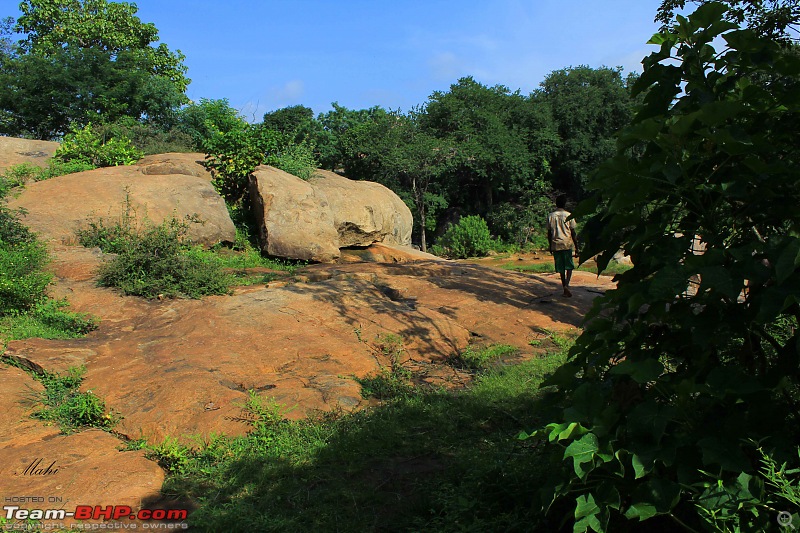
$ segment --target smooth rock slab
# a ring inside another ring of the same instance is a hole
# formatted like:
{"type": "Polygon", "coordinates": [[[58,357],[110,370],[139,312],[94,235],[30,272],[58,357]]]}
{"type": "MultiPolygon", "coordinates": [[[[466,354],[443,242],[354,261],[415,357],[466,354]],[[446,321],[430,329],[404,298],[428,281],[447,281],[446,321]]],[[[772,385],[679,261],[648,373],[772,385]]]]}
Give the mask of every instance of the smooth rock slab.
{"type": "Polygon", "coordinates": [[[162,499],[160,491],[164,478],[164,472],[156,463],[145,458],[142,451],[119,451],[124,442],[110,434],[99,430],[88,430],[63,436],[57,427],[31,418],[31,412],[41,407],[35,403],[35,396],[44,388],[20,369],[2,365],[0,369],[0,388],[4,401],[4,408],[0,413],[0,422],[4,430],[0,434],[0,499],[6,505],[16,505],[23,509],[62,509],[73,512],[76,505],[126,505],[136,510],[149,506],[162,499]]]}
{"type": "Polygon", "coordinates": [[[188,236],[193,242],[209,246],[222,242],[234,242],[235,229],[223,200],[215,190],[199,164],[191,162],[194,158],[179,158],[171,164],[169,157],[164,156],[142,166],[137,165],[105,168],[66,175],[27,185],[20,195],[9,200],[9,208],[23,208],[28,212],[20,220],[40,235],[43,240],[57,243],[76,244],[76,230],[87,228],[89,221],[103,219],[109,226],[119,221],[124,213],[126,197],[139,225],[144,225],[146,220],[155,225],[173,217],[182,221],[188,217],[200,222],[189,222],[188,236]],[[177,171],[188,173],[170,174],[146,174],[142,171],[155,168],[154,172],[177,171]],[[200,175],[190,175],[195,168],[200,175]]]}

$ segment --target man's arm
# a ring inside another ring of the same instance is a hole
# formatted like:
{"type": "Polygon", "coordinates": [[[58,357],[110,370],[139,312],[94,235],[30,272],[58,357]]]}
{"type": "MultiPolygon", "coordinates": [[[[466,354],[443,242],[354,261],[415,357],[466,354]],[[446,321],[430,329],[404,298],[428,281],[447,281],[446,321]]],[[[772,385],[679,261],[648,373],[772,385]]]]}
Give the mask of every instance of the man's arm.
{"type": "Polygon", "coordinates": [[[570,231],[573,242],[575,246],[574,251],[574,257],[579,257],[579,250],[580,246],[579,241],[576,230],[575,222],[573,218],[570,225],[570,231]]]}

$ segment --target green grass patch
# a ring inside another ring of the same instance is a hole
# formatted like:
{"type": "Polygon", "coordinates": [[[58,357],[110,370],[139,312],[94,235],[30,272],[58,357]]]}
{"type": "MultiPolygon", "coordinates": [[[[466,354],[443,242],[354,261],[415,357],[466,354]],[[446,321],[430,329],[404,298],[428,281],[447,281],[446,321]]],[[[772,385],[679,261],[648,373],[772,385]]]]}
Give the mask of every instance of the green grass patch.
{"type": "Polygon", "coordinates": [[[2,173],[0,173],[0,189],[9,189],[15,187],[21,186],[30,181],[40,181],[50,179],[58,176],[90,170],[97,167],[86,162],[74,161],[65,162],[57,159],[50,159],[46,167],[40,167],[27,162],[10,166],[2,173]]]}
{"type": "MultiPolygon", "coordinates": [[[[564,352],[478,374],[469,389],[454,391],[418,389],[377,407],[349,414],[327,413],[292,422],[275,417],[275,408],[267,406],[265,415],[257,415],[251,433],[244,437],[214,437],[188,447],[171,441],[150,450],[171,471],[163,489],[171,496],[191,498],[200,506],[190,517],[191,526],[201,531],[541,531],[558,529],[543,517],[537,491],[560,462],[560,453],[515,438],[521,430],[530,430],[556,411],[540,383],[564,361],[564,352]]],[[[258,414],[260,407],[251,406],[250,411],[258,414]]]]}
{"type": "Polygon", "coordinates": [[[469,345],[455,357],[451,359],[451,363],[459,367],[474,370],[484,370],[488,368],[501,358],[511,356],[518,353],[519,349],[513,346],[504,344],[494,344],[485,346],[477,345],[469,345]]]}
{"type": "Polygon", "coordinates": [[[85,367],[73,367],[62,373],[58,373],[46,371],[36,372],[17,364],[15,360],[7,357],[2,357],[3,362],[22,368],[43,385],[44,391],[34,394],[33,399],[42,407],[33,412],[32,417],[58,425],[62,433],[68,434],[84,428],[97,428],[109,431],[118,422],[119,418],[116,414],[107,410],[104,401],[90,390],[84,392],[79,389],[85,373],[85,367]]]}
{"type": "MultiPolygon", "coordinates": [[[[555,273],[555,268],[553,262],[546,262],[523,265],[519,265],[513,262],[509,262],[500,266],[500,268],[520,272],[543,273],[555,273]]],[[[615,261],[611,261],[601,275],[614,275],[623,273],[631,269],[631,265],[619,263],[615,261]]],[[[597,274],[597,266],[593,261],[577,267],[576,270],[597,274]]]]}
{"type": "Polygon", "coordinates": [[[86,314],[70,312],[66,301],[60,300],[46,299],[36,304],[29,310],[22,312],[17,312],[0,316],[0,338],[7,340],[14,340],[30,338],[59,339],[76,338],[81,337],[97,328],[97,319],[86,314]]]}
{"type": "Polygon", "coordinates": [[[53,338],[71,338],[81,336],[96,327],[95,320],[84,315],[68,312],[66,301],[56,301],[48,298],[46,291],[53,277],[43,270],[49,259],[45,246],[18,220],[17,213],[8,209],[4,204],[0,203],[0,339],[9,340],[34,337],[53,338]]]}

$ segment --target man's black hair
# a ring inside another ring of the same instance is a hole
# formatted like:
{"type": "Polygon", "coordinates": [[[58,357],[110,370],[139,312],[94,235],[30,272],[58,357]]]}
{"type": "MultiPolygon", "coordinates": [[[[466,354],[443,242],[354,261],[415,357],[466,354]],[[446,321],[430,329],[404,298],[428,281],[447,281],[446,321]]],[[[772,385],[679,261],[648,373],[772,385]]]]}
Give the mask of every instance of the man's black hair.
{"type": "Polygon", "coordinates": [[[565,208],[567,201],[567,196],[564,194],[557,196],[555,203],[556,201],[556,207],[559,208],[565,208]]]}

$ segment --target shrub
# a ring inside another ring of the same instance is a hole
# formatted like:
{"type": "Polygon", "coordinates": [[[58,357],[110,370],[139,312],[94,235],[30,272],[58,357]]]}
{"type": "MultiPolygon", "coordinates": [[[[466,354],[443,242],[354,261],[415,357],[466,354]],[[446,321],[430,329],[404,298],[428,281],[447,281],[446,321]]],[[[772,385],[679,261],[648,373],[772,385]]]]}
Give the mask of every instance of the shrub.
{"type": "Polygon", "coordinates": [[[123,117],[116,122],[97,125],[95,129],[97,135],[105,139],[114,138],[130,140],[131,144],[145,155],[173,152],[191,152],[196,150],[191,135],[174,127],[166,130],[152,123],[139,121],[131,117],[123,117]]]}
{"type": "Polygon", "coordinates": [[[46,167],[38,167],[28,162],[8,167],[4,173],[0,175],[0,197],[5,196],[11,188],[15,187],[22,186],[29,181],[40,181],[63,175],[90,170],[97,167],[87,162],[78,160],[65,162],[57,159],[50,159],[46,167]]]}
{"type": "Polygon", "coordinates": [[[216,131],[204,142],[204,149],[208,155],[205,166],[213,172],[215,186],[229,204],[236,204],[243,198],[246,190],[248,176],[258,165],[268,164],[304,179],[308,179],[317,166],[312,147],[304,143],[294,144],[290,136],[261,126],[243,123],[229,131],[216,131]]]}
{"type": "Polygon", "coordinates": [[[13,165],[7,168],[0,176],[0,187],[6,189],[23,185],[30,180],[36,180],[42,170],[41,168],[27,162],[16,165],[13,165]]]}
{"type": "Polygon", "coordinates": [[[17,220],[15,213],[4,206],[0,204],[0,315],[16,313],[27,310],[45,298],[45,291],[51,280],[51,276],[41,271],[41,267],[48,261],[45,246],[38,242],[29,230],[17,220]]]}
{"type": "Polygon", "coordinates": [[[461,218],[457,224],[450,226],[441,239],[440,245],[447,250],[446,255],[452,258],[466,258],[486,255],[492,247],[492,239],[487,225],[484,219],[476,215],[461,218]]]}
{"type": "Polygon", "coordinates": [[[138,231],[138,224],[135,211],[132,206],[127,189],[120,218],[113,224],[108,224],[102,219],[89,220],[87,228],[80,229],[76,232],[80,245],[87,247],[99,247],[104,253],[119,253],[129,248],[135,238],[138,231]]]}
{"type": "Polygon", "coordinates": [[[507,202],[494,205],[492,209],[487,215],[487,221],[493,233],[506,242],[517,245],[521,248],[547,249],[548,245],[546,229],[547,215],[553,205],[544,192],[525,191],[520,203],[511,203],[507,202]]]}
{"type": "Polygon", "coordinates": [[[130,140],[124,137],[118,138],[113,137],[106,140],[97,132],[93,130],[91,123],[80,129],[66,135],[61,145],[55,153],[54,158],[63,162],[75,161],[100,167],[130,165],[136,162],[144,155],[142,151],[133,146],[130,140]]]}
{"type": "Polygon", "coordinates": [[[118,254],[100,268],[100,283],[107,286],[120,288],[125,294],[142,296],[148,298],[185,296],[192,298],[199,298],[204,295],[229,293],[230,277],[224,274],[218,260],[207,254],[195,254],[185,237],[188,230],[188,224],[172,218],[158,225],[136,230],[126,227],[109,227],[99,224],[81,232],[81,243],[95,243],[109,251],[114,250],[118,254]]]}

